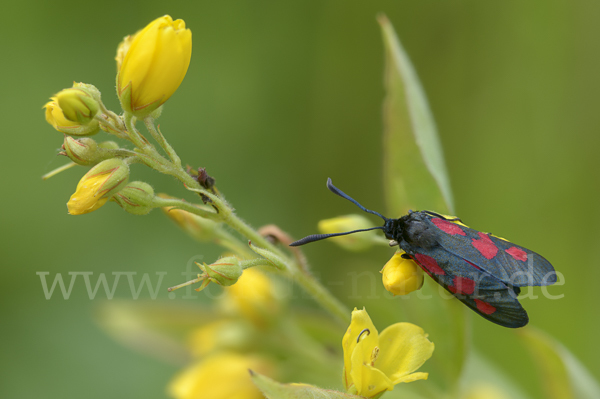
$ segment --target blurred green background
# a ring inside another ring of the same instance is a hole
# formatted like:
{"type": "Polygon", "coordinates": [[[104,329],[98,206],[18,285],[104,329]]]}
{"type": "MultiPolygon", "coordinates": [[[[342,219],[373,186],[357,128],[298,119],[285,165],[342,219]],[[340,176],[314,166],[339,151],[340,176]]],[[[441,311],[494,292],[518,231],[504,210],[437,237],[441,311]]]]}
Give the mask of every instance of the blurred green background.
{"type": "MultiPolygon", "coordinates": [[[[105,293],[90,301],[80,279],[68,301],[56,294],[46,301],[36,271],[66,274],[70,271],[115,272],[167,272],[159,298],[173,305],[164,288],[180,282],[189,258],[201,255],[208,261],[220,255],[219,248],[196,244],[156,211],[145,217],[128,215],[112,203],[92,214],[76,217],[67,215],[65,204],[85,170],[77,167],[44,182],[39,176],[66,162],[55,155],[63,137],[45,122],[41,108],[49,96],[77,80],[97,85],[110,109],[119,110],[114,88],[116,46],[122,38],[164,13],[184,19],[193,32],[193,58],[183,85],[166,105],[160,126],[185,163],[206,168],[238,213],[255,227],[273,222],[297,238],[314,232],[319,219],[357,211],[325,189],[326,177],[371,209],[383,210],[381,164],[381,121],[383,49],[376,13],[386,12],[418,71],[437,122],[450,173],[458,215],[473,228],[490,231],[545,255],[565,277],[566,285],[548,290],[564,299],[522,300],[533,324],[559,339],[599,378],[600,363],[598,295],[600,221],[598,171],[600,166],[598,94],[600,87],[600,3],[588,0],[483,2],[418,0],[392,1],[236,1],[158,2],[121,2],[25,1],[3,4],[1,104],[3,130],[1,239],[3,274],[0,284],[3,355],[0,361],[0,388],[3,398],[46,398],[164,397],[165,386],[178,368],[120,346],[97,327],[91,316],[105,293]]],[[[400,320],[394,315],[402,300],[370,299],[370,284],[352,293],[350,271],[378,271],[392,253],[383,247],[362,254],[349,254],[328,242],[305,248],[315,272],[334,292],[350,306],[366,305],[378,328],[400,320]]],[[[538,377],[528,352],[513,332],[473,316],[474,343],[533,396],[542,397],[538,377]]],[[[180,196],[188,196],[176,181],[134,164],[131,179],[149,181],[157,190],[180,196]]],[[[128,287],[121,283],[114,298],[131,299],[128,287]]]]}

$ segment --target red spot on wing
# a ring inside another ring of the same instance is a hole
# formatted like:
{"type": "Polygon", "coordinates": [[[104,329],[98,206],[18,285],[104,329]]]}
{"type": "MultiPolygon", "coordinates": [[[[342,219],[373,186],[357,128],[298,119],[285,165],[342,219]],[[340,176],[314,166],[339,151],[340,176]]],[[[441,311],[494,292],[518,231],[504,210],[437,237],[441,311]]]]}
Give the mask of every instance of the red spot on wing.
{"type": "Polygon", "coordinates": [[[474,292],[476,286],[475,281],[467,278],[456,276],[453,281],[453,285],[451,285],[447,288],[453,293],[457,293],[463,295],[472,295],[474,292]]]}
{"type": "Polygon", "coordinates": [[[474,299],[475,302],[478,310],[483,313],[486,314],[491,314],[495,312],[496,308],[490,304],[484,301],[478,299],[474,299]]]}
{"type": "Polygon", "coordinates": [[[415,253],[415,258],[422,267],[426,269],[425,271],[431,275],[431,273],[439,275],[446,275],[445,271],[439,266],[434,258],[427,255],[415,253]]]}
{"type": "Polygon", "coordinates": [[[438,218],[433,218],[432,221],[437,227],[446,233],[450,234],[451,235],[459,235],[466,236],[466,234],[457,224],[438,218]]]}
{"type": "Polygon", "coordinates": [[[491,259],[497,255],[498,249],[487,234],[481,232],[477,232],[480,238],[479,240],[473,239],[471,244],[487,259],[491,259]]]}
{"type": "Polygon", "coordinates": [[[523,261],[523,262],[527,261],[527,253],[521,249],[514,246],[504,251],[507,253],[512,256],[515,260],[523,261]]]}

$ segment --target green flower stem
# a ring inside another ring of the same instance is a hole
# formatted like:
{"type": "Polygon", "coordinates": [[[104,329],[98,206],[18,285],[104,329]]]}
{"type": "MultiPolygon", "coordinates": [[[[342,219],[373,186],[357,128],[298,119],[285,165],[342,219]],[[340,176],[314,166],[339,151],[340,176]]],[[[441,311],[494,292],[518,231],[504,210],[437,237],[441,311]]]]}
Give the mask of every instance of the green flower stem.
{"type": "MultiPolygon", "coordinates": [[[[260,247],[266,248],[285,260],[287,275],[307,292],[312,295],[314,300],[318,303],[326,310],[338,318],[346,324],[350,324],[351,314],[349,309],[341,302],[336,298],[309,273],[302,271],[298,263],[292,260],[233,213],[230,207],[220,198],[204,190],[202,190],[213,202],[219,211],[222,221],[260,247]]],[[[184,172],[191,182],[183,181],[189,189],[199,187],[199,183],[186,173],[184,172]]],[[[201,191],[196,188],[191,191],[201,191]]]]}
{"type": "Polygon", "coordinates": [[[109,133],[113,134],[118,137],[126,140],[131,141],[126,131],[119,126],[116,126],[113,120],[104,118],[103,115],[107,115],[98,113],[94,118],[106,129],[108,129],[109,133]]]}
{"type": "Polygon", "coordinates": [[[230,206],[221,198],[213,194],[206,190],[202,189],[199,183],[185,172],[182,171],[183,174],[180,179],[191,191],[200,193],[206,196],[212,201],[212,205],[219,209],[218,220],[222,221],[238,232],[243,236],[247,238],[254,243],[262,247],[266,248],[282,257],[286,256],[283,252],[272,244],[251,227],[242,220],[235,214],[230,206]]]}
{"type": "Polygon", "coordinates": [[[104,123],[110,125],[111,128],[119,131],[125,133],[124,131],[125,127],[121,118],[115,113],[107,108],[102,101],[99,102],[100,108],[100,113],[95,116],[100,119],[99,120],[104,123]],[[107,119],[103,119],[105,118],[99,115],[100,114],[105,115],[107,119]]]}
{"type": "Polygon", "coordinates": [[[124,114],[124,119],[130,141],[139,149],[145,154],[153,157],[158,159],[163,158],[148,141],[135,127],[133,114],[126,112],[124,114]]]}
{"type": "Polygon", "coordinates": [[[203,188],[198,181],[188,174],[181,166],[177,166],[160,155],[156,150],[135,128],[133,115],[125,113],[124,117],[126,126],[129,132],[129,136],[132,141],[140,150],[140,161],[161,172],[175,177],[179,180],[190,190],[209,198],[212,206],[216,208],[217,212],[203,209],[181,200],[163,199],[155,198],[157,207],[168,206],[174,206],[202,217],[217,221],[222,221],[255,244],[275,254],[284,260],[288,277],[297,283],[307,292],[325,309],[346,323],[350,322],[351,311],[336,298],[311,275],[301,269],[299,264],[262,236],[236,215],[231,207],[220,197],[203,188]]]}
{"type": "Polygon", "coordinates": [[[271,261],[278,268],[286,273],[287,277],[298,284],[307,292],[312,295],[317,302],[332,314],[336,316],[347,324],[350,322],[351,314],[344,304],[336,298],[326,289],[308,272],[301,268],[299,264],[288,257],[282,257],[274,253],[268,249],[258,247],[250,242],[250,248],[255,252],[271,261]]]}
{"type": "Polygon", "coordinates": [[[181,162],[180,158],[172,147],[167,141],[160,131],[160,129],[155,127],[153,118],[149,116],[143,120],[146,127],[153,137],[159,144],[164,150],[170,158],[176,167],[181,168],[181,162]]]}

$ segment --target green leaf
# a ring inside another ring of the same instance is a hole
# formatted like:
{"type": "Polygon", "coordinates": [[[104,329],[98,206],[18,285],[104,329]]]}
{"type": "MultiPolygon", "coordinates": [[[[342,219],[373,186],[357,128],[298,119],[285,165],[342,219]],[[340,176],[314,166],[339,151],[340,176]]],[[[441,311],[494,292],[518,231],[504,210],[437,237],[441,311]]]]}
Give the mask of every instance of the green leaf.
{"type": "Polygon", "coordinates": [[[552,399],[589,399],[600,398],[600,385],[589,372],[575,357],[572,353],[559,342],[542,331],[531,327],[519,331],[538,366],[546,393],[546,397],[552,399]]]}
{"type": "Polygon", "coordinates": [[[441,145],[434,120],[424,92],[416,73],[393,28],[386,16],[382,15],[378,18],[382,30],[386,57],[385,80],[386,97],[383,110],[384,126],[384,176],[385,198],[392,217],[406,214],[409,209],[432,210],[444,213],[453,212],[453,202],[450,184],[441,145]]]}
{"type": "Polygon", "coordinates": [[[305,384],[282,384],[262,375],[255,373],[251,371],[251,377],[255,385],[260,389],[267,399],[303,399],[307,398],[316,399],[363,399],[363,397],[332,390],[320,388],[305,384]]]}
{"type": "MultiPolygon", "coordinates": [[[[412,65],[387,17],[382,15],[378,18],[382,31],[386,57],[385,80],[386,97],[383,110],[384,124],[384,185],[387,213],[391,217],[403,215],[410,209],[426,209],[446,213],[453,213],[452,195],[442,150],[432,114],[429,108],[426,97],[412,65]]],[[[468,346],[467,321],[470,316],[463,305],[453,298],[449,300],[446,291],[430,280],[416,296],[427,295],[427,299],[412,296],[401,303],[407,320],[423,327],[437,347],[430,362],[432,367],[430,379],[441,385],[441,389],[447,392],[456,390],[468,346]]]]}

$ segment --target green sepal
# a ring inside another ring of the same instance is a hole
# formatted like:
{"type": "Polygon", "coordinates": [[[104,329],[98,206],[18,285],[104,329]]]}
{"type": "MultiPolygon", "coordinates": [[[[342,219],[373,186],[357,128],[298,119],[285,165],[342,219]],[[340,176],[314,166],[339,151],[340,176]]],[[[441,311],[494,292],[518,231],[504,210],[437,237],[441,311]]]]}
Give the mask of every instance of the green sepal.
{"type": "Polygon", "coordinates": [[[232,256],[220,258],[217,262],[209,265],[196,263],[211,281],[223,286],[229,286],[235,284],[242,274],[243,270],[240,261],[237,257],[232,256]]]}
{"type": "Polygon", "coordinates": [[[123,111],[129,113],[133,113],[132,107],[131,90],[131,83],[126,86],[120,93],[119,90],[119,73],[117,73],[116,80],[117,94],[119,98],[123,111]]]}
{"type": "Polygon", "coordinates": [[[115,202],[129,213],[137,215],[147,215],[154,207],[154,190],[149,184],[139,181],[135,181],[129,183],[121,190],[110,199],[115,202]]]}
{"type": "Polygon", "coordinates": [[[118,157],[117,151],[119,147],[117,143],[110,141],[99,143],[92,139],[87,137],[76,139],[66,135],[62,148],[65,150],[59,154],[66,156],[74,162],[80,165],[87,166],[95,165],[104,160],[112,158],[118,157]]]}

